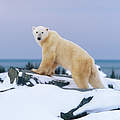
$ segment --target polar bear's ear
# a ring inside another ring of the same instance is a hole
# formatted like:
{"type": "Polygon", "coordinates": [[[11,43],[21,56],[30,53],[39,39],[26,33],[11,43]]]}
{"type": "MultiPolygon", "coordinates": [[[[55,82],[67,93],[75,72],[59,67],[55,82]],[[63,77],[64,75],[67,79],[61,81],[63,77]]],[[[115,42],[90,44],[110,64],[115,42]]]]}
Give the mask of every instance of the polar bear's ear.
{"type": "Polygon", "coordinates": [[[35,26],[32,26],[32,30],[35,30],[35,26]]]}
{"type": "Polygon", "coordinates": [[[48,29],[50,28],[46,28],[46,31],[50,30],[48,29]]]}

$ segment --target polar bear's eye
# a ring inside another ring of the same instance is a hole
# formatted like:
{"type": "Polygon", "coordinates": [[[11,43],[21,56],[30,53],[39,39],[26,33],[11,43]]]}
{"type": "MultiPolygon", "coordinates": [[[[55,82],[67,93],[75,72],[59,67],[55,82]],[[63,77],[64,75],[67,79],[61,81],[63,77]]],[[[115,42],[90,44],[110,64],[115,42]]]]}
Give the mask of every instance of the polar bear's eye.
{"type": "Polygon", "coordinates": [[[38,33],[37,31],[36,33],[38,33]]]}
{"type": "Polygon", "coordinates": [[[40,32],[43,34],[45,32],[40,32]]]}

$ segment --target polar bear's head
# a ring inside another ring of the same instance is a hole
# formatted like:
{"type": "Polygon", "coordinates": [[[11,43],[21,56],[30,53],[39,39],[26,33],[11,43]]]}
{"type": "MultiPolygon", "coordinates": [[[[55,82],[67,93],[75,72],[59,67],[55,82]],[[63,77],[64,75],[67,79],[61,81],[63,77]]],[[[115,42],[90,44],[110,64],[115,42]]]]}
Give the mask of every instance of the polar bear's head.
{"type": "Polygon", "coordinates": [[[45,40],[48,36],[48,28],[42,26],[38,26],[38,27],[33,26],[32,28],[32,32],[35,39],[38,44],[40,44],[41,41],[45,40]]]}

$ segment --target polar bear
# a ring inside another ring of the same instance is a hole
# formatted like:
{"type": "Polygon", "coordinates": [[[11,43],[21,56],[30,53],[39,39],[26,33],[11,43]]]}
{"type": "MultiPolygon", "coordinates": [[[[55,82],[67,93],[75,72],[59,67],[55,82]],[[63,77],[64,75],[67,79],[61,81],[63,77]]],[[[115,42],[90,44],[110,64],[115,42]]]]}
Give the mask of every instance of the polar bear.
{"type": "Polygon", "coordinates": [[[101,81],[99,76],[98,69],[97,69],[93,59],[88,53],[79,46],[74,43],[70,41],[66,40],[59,35],[56,31],[50,30],[48,28],[41,26],[35,27],[33,26],[32,28],[32,32],[34,37],[36,41],[42,48],[42,61],[38,69],[32,69],[32,71],[41,75],[50,75],[54,74],[55,68],[59,65],[60,65],[69,70],[72,72],[72,77],[75,82],[79,88],[83,89],[87,89],[89,88],[88,83],[90,83],[93,87],[94,88],[104,88],[104,86],[101,81]]]}

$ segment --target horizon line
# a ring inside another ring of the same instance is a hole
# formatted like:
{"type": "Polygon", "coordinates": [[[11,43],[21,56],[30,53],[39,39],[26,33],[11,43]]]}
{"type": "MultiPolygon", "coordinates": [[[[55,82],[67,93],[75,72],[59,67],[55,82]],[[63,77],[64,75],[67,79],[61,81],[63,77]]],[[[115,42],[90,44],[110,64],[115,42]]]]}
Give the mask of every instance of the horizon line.
{"type": "MultiPolygon", "coordinates": [[[[34,59],[28,58],[4,58],[0,59],[1,60],[41,60],[43,58],[32,58],[34,59]]],[[[112,60],[110,61],[115,60],[117,61],[118,60],[120,60],[120,59],[93,59],[96,60],[102,60],[100,61],[105,60],[110,60],[108,61],[112,60]]]]}

